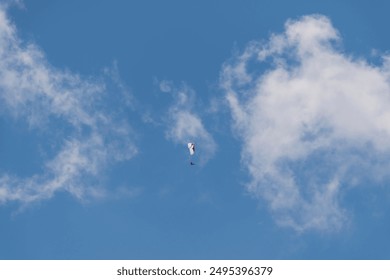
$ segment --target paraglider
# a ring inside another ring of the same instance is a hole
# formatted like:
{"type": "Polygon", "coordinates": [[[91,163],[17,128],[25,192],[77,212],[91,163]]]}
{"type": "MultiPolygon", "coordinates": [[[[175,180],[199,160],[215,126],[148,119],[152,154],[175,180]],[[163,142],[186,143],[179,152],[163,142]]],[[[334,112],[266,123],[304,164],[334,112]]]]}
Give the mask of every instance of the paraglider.
{"type": "Polygon", "coordinates": [[[188,147],[190,154],[190,155],[194,155],[195,151],[195,144],[193,143],[188,143],[188,147]]]}
{"type": "Polygon", "coordinates": [[[193,143],[188,143],[188,147],[190,155],[190,165],[194,165],[196,164],[192,162],[191,158],[195,153],[195,144],[193,143]]]}

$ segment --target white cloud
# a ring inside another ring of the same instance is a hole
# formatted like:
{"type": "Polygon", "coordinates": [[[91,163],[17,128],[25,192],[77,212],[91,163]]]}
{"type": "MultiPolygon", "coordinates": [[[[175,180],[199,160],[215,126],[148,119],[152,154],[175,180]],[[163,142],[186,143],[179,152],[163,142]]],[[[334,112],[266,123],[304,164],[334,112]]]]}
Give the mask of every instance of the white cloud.
{"type": "Polygon", "coordinates": [[[173,83],[170,81],[164,80],[159,83],[160,92],[161,91],[167,93],[171,92],[173,88],[173,83]]]}
{"type": "Polygon", "coordinates": [[[287,21],[284,33],[274,35],[264,44],[251,42],[243,53],[224,65],[221,76],[221,84],[226,92],[226,97],[232,112],[235,131],[243,141],[242,160],[253,180],[248,186],[249,191],[267,202],[278,223],[302,231],[313,229],[318,230],[338,230],[348,221],[348,212],[342,206],[340,201],[348,187],[361,185],[364,180],[385,180],[387,175],[382,171],[390,166],[390,78],[388,58],[384,57],[383,65],[377,66],[371,65],[363,59],[354,59],[342,52],[339,47],[341,39],[339,34],[326,16],[313,15],[287,21]]]}
{"type": "Polygon", "coordinates": [[[19,39],[16,29],[7,17],[6,10],[0,8],[0,100],[1,104],[0,111],[3,117],[10,116],[15,119],[26,121],[29,125],[31,133],[39,133],[47,139],[56,142],[57,149],[52,158],[43,164],[43,172],[28,178],[21,178],[11,174],[0,174],[0,202],[18,201],[24,203],[50,198],[58,191],[66,191],[81,199],[90,196],[100,195],[98,178],[103,169],[113,162],[130,159],[137,151],[132,141],[132,132],[129,125],[117,109],[115,113],[110,111],[109,106],[104,104],[108,101],[112,102],[117,96],[112,92],[108,95],[105,82],[82,78],[76,74],[56,69],[46,61],[44,53],[34,44],[27,44],[19,39]],[[58,139],[58,135],[63,135],[64,139],[58,139]]]}
{"type": "Polygon", "coordinates": [[[172,94],[175,103],[169,108],[166,134],[167,138],[186,147],[188,142],[194,142],[197,146],[197,154],[199,154],[199,160],[201,164],[203,164],[213,157],[216,151],[216,144],[212,136],[206,129],[200,116],[194,112],[195,103],[195,93],[191,88],[186,85],[182,85],[179,89],[176,89],[171,82],[161,81],[160,86],[161,91],[172,94]]]}

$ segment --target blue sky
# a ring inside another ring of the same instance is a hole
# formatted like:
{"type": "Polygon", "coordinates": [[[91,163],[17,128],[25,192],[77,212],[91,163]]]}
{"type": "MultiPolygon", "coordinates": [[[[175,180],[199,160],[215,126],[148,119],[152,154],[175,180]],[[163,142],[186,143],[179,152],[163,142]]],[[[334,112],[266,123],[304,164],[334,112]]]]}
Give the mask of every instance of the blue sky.
{"type": "Polygon", "coordinates": [[[0,259],[388,259],[390,255],[390,193],[389,189],[390,177],[390,40],[387,35],[389,5],[383,1],[226,1],[26,1],[2,1],[0,19],[0,259]],[[188,141],[196,142],[195,166],[189,165],[188,141]]]}

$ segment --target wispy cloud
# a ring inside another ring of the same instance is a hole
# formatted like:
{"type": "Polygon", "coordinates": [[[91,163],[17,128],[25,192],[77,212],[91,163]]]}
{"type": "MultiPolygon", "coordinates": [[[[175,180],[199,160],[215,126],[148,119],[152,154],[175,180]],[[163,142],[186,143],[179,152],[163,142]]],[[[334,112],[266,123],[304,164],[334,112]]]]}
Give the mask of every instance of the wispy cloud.
{"type": "Polygon", "coordinates": [[[79,198],[84,198],[90,196],[98,196],[102,194],[99,190],[99,175],[108,165],[117,161],[128,160],[135,154],[137,150],[133,142],[132,131],[125,118],[117,110],[114,114],[105,103],[112,103],[118,97],[114,92],[107,93],[107,84],[103,79],[83,78],[76,74],[57,69],[48,63],[42,50],[36,44],[23,42],[18,36],[15,26],[9,21],[6,10],[0,7],[0,91],[1,113],[3,117],[10,116],[15,119],[25,121],[29,124],[30,132],[42,134],[46,139],[55,141],[57,149],[50,160],[44,163],[42,168],[43,172],[28,178],[20,178],[14,174],[0,174],[0,202],[18,201],[24,203],[50,198],[58,191],[66,191],[79,198]],[[58,140],[58,135],[64,136],[58,140]]]}
{"type": "Polygon", "coordinates": [[[243,140],[242,161],[253,178],[247,189],[256,196],[265,200],[279,224],[303,231],[312,229],[319,230],[338,230],[348,221],[348,212],[339,201],[349,187],[357,186],[369,181],[384,180],[388,176],[382,171],[390,167],[390,77],[388,57],[384,57],[382,65],[372,65],[364,59],[352,58],[340,49],[341,37],[328,18],[320,15],[310,15],[294,20],[287,21],[284,33],[272,35],[267,43],[253,42],[240,54],[224,65],[221,75],[221,84],[225,91],[227,100],[231,109],[236,133],[243,140]]]}
{"type": "Polygon", "coordinates": [[[174,83],[165,80],[160,82],[160,90],[163,92],[170,93],[174,100],[173,106],[169,107],[166,134],[167,138],[186,147],[188,142],[193,142],[197,144],[197,154],[199,153],[199,159],[201,164],[205,163],[214,156],[217,146],[211,134],[207,131],[199,114],[195,113],[196,97],[194,90],[184,84],[177,88],[172,84],[174,83]]]}

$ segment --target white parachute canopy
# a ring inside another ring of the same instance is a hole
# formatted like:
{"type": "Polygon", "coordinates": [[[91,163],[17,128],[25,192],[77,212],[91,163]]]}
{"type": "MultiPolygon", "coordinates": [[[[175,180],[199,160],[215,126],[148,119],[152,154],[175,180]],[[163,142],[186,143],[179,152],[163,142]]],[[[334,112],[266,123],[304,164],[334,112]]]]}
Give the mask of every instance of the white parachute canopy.
{"type": "Polygon", "coordinates": [[[195,144],[193,143],[188,143],[188,147],[190,154],[190,155],[194,155],[195,151],[195,144]]]}

